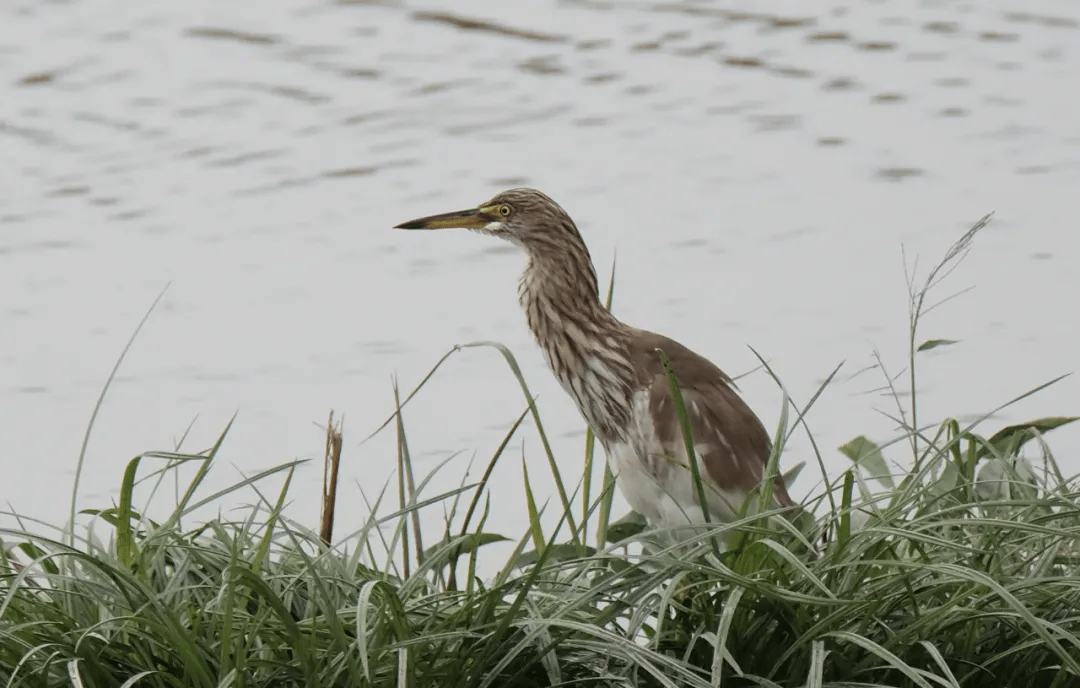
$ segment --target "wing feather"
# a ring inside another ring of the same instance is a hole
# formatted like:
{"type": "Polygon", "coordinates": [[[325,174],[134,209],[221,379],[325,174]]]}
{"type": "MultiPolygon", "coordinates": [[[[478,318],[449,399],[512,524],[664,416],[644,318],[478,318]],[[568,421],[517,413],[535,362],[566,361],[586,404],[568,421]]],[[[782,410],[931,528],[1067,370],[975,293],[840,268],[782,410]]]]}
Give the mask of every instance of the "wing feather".
{"type": "MultiPolygon", "coordinates": [[[[634,337],[636,370],[642,371],[640,383],[649,390],[649,411],[657,438],[664,449],[678,456],[684,455],[682,435],[669,387],[656,350],[663,350],[670,360],[686,407],[695,449],[706,477],[720,490],[728,492],[748,492],[760,486],[771,451],[771,438],[762,423],[738,393],[732,379],[708,360],[669,338],[640,330],[640,336],[634,337]]],[[[776,476],[774,494],[781,506],[794,505],[780,476],[776,476]]]]}

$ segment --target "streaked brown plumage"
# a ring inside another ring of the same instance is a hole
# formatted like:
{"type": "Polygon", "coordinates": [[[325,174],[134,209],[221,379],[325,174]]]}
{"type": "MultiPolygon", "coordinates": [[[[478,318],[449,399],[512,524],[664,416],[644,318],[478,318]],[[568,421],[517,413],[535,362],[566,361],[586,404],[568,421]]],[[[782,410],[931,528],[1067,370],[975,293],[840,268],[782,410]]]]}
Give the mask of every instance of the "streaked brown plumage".
{"type": "MultiPolygon", "coordinates": [[[[707,484],[706,501],[712,519],[733,520],[747,495],[761,484],[771,449],[770,437],[758,418],[739,396],[730,377],[706,359],[667,337],[626,325],[613,316],[600,301],[596,274],[586,246],[572,219],[552,199],[534,189],[513,189],[499,194],[477,208],[418,219],[397,226],[404,229],[468,228],[513,242],[527,251],[527,263],[519,285],[519,300],[532,330],[550,368],[573,400],[602,445],[628,503],[651,522],[662,525],[700,523],[705,520],[689,473],[686,449],[665,375],[657,351],[661,350],[668,356],[685,402],[702,477],[707,484]]],[[[775,477],[774,499],[780,506],[794,506],[781,477],[775,477]]]]}

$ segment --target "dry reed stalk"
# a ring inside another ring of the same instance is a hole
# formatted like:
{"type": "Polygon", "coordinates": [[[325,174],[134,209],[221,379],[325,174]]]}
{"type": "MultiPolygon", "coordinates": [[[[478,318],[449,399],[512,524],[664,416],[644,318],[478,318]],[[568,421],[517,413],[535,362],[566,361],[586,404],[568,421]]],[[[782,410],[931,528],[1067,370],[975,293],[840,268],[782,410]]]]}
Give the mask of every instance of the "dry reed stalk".
{"type": "Polygon", "coordinates": [[[326,430],[326,441],[324,455],[324,472],[320,537],[323,543],[328,546],[331,544],[334,522],[337,486],[343,440],[341,431],[342,423],[334,427],[334,414],[331,409],[326,430]]]}

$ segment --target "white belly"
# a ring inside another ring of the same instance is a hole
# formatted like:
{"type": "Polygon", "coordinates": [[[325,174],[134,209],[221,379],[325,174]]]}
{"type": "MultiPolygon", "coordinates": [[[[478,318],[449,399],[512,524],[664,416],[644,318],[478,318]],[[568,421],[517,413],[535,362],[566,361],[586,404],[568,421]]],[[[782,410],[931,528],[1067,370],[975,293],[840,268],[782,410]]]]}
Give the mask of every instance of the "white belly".
{"type": "Polygon", "coordinates": [[[663,484],[651,473],[647,464],[640,459],[636,451],[629,444],[619,443],[610,447],[608,454],[609,465],[616,478],[616,484],[632,509],[643,515],[649,523],[660,527],[704,523],[704,515],[692,498],[686,501],[680,500],[679,489],[672,490],[673,485],[663,484]]]}

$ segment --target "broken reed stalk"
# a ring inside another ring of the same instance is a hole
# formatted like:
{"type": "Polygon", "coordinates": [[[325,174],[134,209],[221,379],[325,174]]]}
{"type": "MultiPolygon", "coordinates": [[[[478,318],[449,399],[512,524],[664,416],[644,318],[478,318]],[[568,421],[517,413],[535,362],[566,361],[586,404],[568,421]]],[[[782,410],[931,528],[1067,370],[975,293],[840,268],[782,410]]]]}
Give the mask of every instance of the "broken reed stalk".
{"type": "Polygon", "coordinates": [[[331,544],[334,522],[337,486],[343,440],[341,430],[342,422],[335,429],[333,412],[331,409],[326,430],[326,440],[324,456],[324,472],[320,537],[321,541],[327,546],[331,544]]]}

